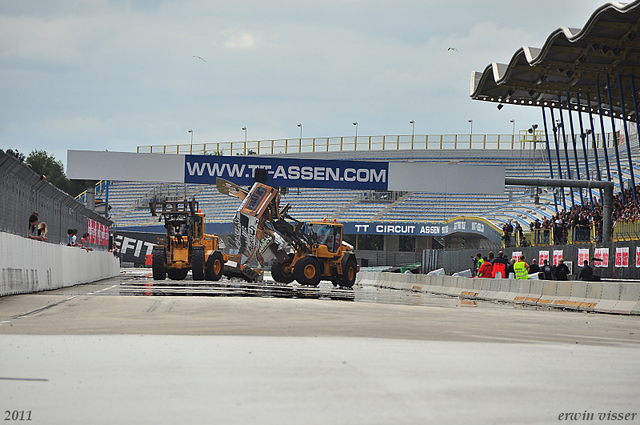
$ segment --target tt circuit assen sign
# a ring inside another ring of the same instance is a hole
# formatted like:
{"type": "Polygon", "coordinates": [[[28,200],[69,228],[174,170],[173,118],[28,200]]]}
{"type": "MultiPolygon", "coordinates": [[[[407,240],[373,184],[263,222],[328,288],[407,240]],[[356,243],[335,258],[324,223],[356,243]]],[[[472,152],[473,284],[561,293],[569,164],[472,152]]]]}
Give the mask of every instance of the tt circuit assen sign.
{"type": "Polygon", "coordinates": [[[499,244],[502,237],[500,231],[496,228],[483,220],[460,218],[443,223],[412,223],[408,222],[400,223],[379,222],[365,223],[359,223],[355,222],[345,223],[345,233],[349,234],[386,235],[421,236],[439,236],[443,237],[457,233],[470,233],[483,236],[499,244]]]}

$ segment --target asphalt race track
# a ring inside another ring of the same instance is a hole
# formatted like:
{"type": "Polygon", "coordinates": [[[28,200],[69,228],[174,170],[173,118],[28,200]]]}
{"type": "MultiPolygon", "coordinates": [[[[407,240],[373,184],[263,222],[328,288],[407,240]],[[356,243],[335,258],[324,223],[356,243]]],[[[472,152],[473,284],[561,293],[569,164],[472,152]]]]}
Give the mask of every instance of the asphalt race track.
{"type": "Polygon", "coordinates": [[[59,290],[0,298],[0,406],[6,423],[21,421],[36,424],[112,424],[116,423],[171,424],[381,424],[472,423],[476,424],[555,423],[567,420],[594,423],[617,421],[640,424],[640,321],[639,317],[514,308],[510,305],[356,286],[352,291],[324,283],[318,288],[223,280],[219,282],[154,282],[145,270],[125,269],[118,278],[59,290]]]}

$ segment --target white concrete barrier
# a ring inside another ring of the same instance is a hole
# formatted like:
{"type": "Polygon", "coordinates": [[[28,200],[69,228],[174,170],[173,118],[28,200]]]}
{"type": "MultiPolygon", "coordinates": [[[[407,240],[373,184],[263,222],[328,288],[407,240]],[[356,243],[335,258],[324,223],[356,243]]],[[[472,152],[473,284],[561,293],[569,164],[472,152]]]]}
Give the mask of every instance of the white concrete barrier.
{"type": "Polygon", "coordinates": [[[640,282],[593,282],[571,281],[551,281],[535,279],[492,279],[470,278],[442,275],[406,275],[390,273],[371,273],[361,277],[362,281],[373,286],[449,295],[467,299],[477,299],[494,300],[519,304],[577,310],[626,314],[640,314],[640,282]]]}
{"type": "Polygon", "coordinates": [[[76,247],[71,247],[38,241],[6,233],[0,233],[0,296],[41,291],[71,286],[78,284],[91,282],[118,275],[120,270],[119,261],[108,251],[89,251],[76,247]]]}
{"type": "Polygon", "coordinates": [[[600,312],[609,313],[613,313],[616,305],[620,299],[620,295],[621,287],[617,284],[613,284],[609,282],[603,282],[602,290],[601,299],[594,308],[595,311],[600,312]]]}
{"type": "Polygon", "coordinates": [[[543,284],[542,292],[540,297],[536,304],[539,306],[548,306],[552,304],[555,298],[557,293],[558,281],[542,280],[543,284]]]}
{"type": "Polygon", "coordinates": [[[613,313],[620,313],[629,314],[636,306],[640,300],[640,283],[632,282],[634,283],[625,283],[621,285],[620,290],[620,299],[613,309],[613,313]]]}

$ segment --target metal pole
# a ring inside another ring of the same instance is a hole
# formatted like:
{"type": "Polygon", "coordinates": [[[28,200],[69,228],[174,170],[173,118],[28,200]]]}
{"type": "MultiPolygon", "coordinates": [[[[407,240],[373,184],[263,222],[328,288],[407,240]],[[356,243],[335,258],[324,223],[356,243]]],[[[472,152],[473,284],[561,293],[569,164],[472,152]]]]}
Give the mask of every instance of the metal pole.
{"type": "MultiPolygon", "coordinates": [[[[594,152],[595,163],[596,165],[597,180],[602,180],[600,171],[598,154],[597,149],[596,137],[593,120],[592,113],[590,95],[587,91],[586,97],[587,95],[587,101],[589,106],[588,111],[589,109],[589,115],[590,129],[592,137],[592,145],[594,152]]],[[[603,198],[603,194],[602,189],[599,189],[600,195],[600,202],[602,203],[603,198]]]]}
{"type": "MultiPolygon", "coordinates": [[[[585,141],[587,136],[585,133],[583,124],[582,111],[580,99],[580,94],[577,92],[576,97],[578,110],[578,114],[580,130],[580,135],[585,163],[585,167],[586,179],[590,181],[590,174],[586,141],[585,141]]],[[[588,191],[590,204],[590,209],[593,210],[593,195],[591,190],[588,191]]]]}
{"type": "MultiPolygon", "coordinates": [[[[574,129],[574,126],[570,104],[570,94],[571,93],[567,92],[567,109],[569,117],[573,150],[576,167],[576,176],[578,180],[581,180],[580,175],[576,141],[576,137],[574,129]]],[[[584,201],[582,188],[580,188],[579,191],[580,196],[581,206],[584,206],[584,201]]]]}
{"type": "Polygon", "coordinates": [[[613,104],[611,94],[611,89],[609,77],[609,73],[606,73],[607,86],[610,115],[611,120],[614,143],[618,173],[619,183],[620,187],[620,191],[622,195],[622,203],[625,204],[624,189],[624,184],[622,174],[620,161],[619,156],[618,141],[615,128],[615,121],[613,108],[613,104]]]}
{"type": "Polygon", "coordinates": [[[622,83],[621,76],[622,75],[618,74],[618,80],[620,95],[621,108],[623,124],[625,135],[629,165],[629,169],[633,199],[634,203],[636,201],[635,180],[632,159],[631,155],[629,135],[627,126],[626,121],[626,114],[624,101],[623,94],[623,88],[622,83]]]}
{"type": "Polygon", "coordinates": [[[604,119],[602,106],[600,92],[599,83],[596,79],[596,86],[598,105],[600,121],[604,152],[607,174],[607,180],[612,181],[610,166],[608,154],[608,149],[606,141],[606,136],[604,124],[604,119]]]}
{"type": "MultiPolygon", "coordinates": [[[[553,108],[550,108],[551,117],[554,125],[554,139],[556,147],[556,152],[558,167],[558,171],[559,177],[562,181],[563,178],[561,162],[560,156],[559,145],[558,135],[559,129],[555,124],[555,116],[554,118],[553,108]]],[[[564,188],[562,185],[562,199],[563,207],[566,211],[566,201],[565,197],[564,188]]]]}
{"type": "MultiPolygon", "coordinates": [[[[550,177],[552,180],[554,177],[553,168],[550,150],[550,145],[549,140],[548,129],[545,110],[544,106],[542,106],[543,123],[545,132],[545,137],[547,153],[548,161],[549,161],[550,177]]],[[[556,212],[558,212],[558,204],[557,197],[555,189],[553,193],[554,195],[554,203],[556,212]]]]}
{"type": "MultiPolygon", "coordinates": [[[[568,145],[565,128],[564,127],[564,120],[562,110],[562,104],[560,95],[558,95],[558,104],[560,120],[560,127],[562,131],[562,134],[564,145],[565,156],[567,168],[567,178],[572,180],[572,174],[571,174],[569,157],[568,152],[568,145]]],[[[574,188],[570,187],[570,192],[571,198],[572,208],[575,207],[575,203],[573,189],[574,188]]]]}

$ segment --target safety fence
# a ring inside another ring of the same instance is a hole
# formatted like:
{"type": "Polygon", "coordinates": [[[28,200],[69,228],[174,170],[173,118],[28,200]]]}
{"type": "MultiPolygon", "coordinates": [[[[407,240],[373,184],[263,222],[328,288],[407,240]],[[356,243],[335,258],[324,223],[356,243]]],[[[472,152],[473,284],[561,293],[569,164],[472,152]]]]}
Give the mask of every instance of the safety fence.
{"type": "Polygon", "coordinates": [[[87,208],[71,196],[57,188],[34,172],[31,168],[12,157],[0,151],[0,232],[12,233],[26,238],[28,233],[28,223],[31,213],[35,211],[39,212],[39,222],[47,224],[47,238],[49,243],[60,244],[67,244],[68,240],[67,229],[78,229],[78,240],[84,232],[90,233],[99,232],[94,235],[100,238],[101,243],[91,243],[90,247],[97,250],[108,248],[108,235],[104,236],[104,230],[113,223],[104,217],[87,208]]]}
{"type": "MultiPolygon", "coordinates": [[[[522,237],[515,235],[512,240],[512,245],[517,247],[528,246],[539,246],[558,245],[573,244],[596,243],[602,242],[602,235],[596,231],[596,227],[592,226],[570,226],[565,234],[564,230],[559,235],[554,228],[546,229],[534,229],[533,231],[523,232],[522,237]]],[[[619,220],[614,224],[612,236],[612,241],[616,242],[623,241],[636,241],[640,240],[640,221],[625,221],[619,220]]],[[[503,240],[502,246],[504,249],[505,245],[503,240]]]]}
{"type": "MultiPolygon", "coordinates": [[[[137,153],[143,153],[213,155],[253,155],[351,151],[392,151],[412,149],[440,150],[451,149],[478,149],[533,150],[546,148],[546,138],[543,131],[538,131],[531,133],[522,130],[519,135],[481,134],[401,135],[355,136],[281,139],[246,141],[228,141],[220,142],[137,146],[137,153]]],[[[614,133],[607,133],[603,136],[596,134],[596,147],[613,147],[614,133]]],[[[555,149],[555,142],[552,137],[549,144],[555,149]]]]}

